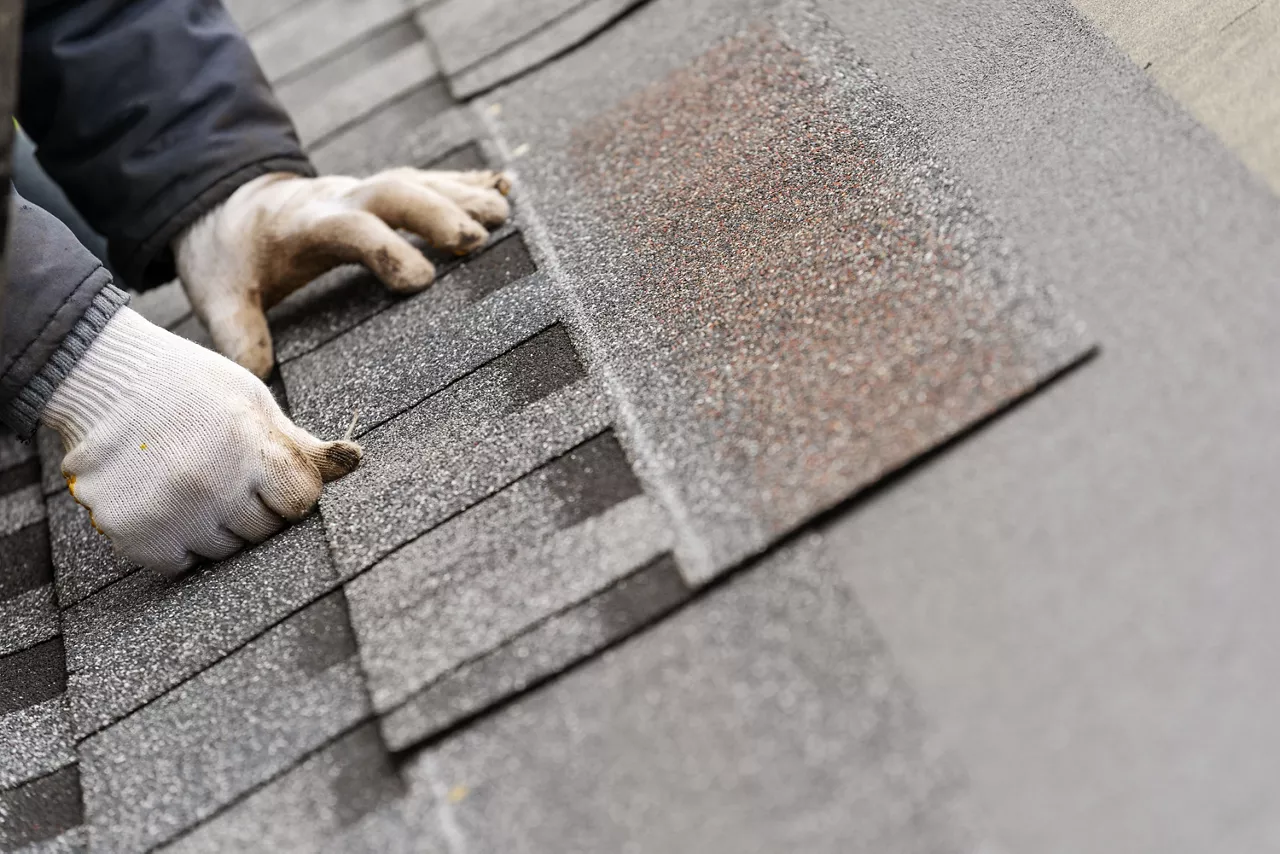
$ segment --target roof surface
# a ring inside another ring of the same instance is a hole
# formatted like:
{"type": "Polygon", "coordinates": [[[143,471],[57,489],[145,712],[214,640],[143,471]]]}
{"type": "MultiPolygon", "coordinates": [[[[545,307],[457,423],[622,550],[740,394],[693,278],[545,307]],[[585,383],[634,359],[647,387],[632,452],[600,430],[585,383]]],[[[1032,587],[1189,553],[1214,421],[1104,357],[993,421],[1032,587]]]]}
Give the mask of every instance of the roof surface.
{"type": "MultiPolygon", "coordinates": [[[[845,852],[1188,850],[1230,832],[1233,850],[1264,850],[1269,811],[1239,812],[1274,787],[1241,756],[1280,708],[1280,689],[1244,687],[1267,668],[1264,643],[1228,631],[1262,630],[1275,526],[1254,526],[1274,497],[1276,392],[1248,382],[1271,374],[1280,202],[1065,5],[1003,0],[532,2],[361,0],[245,0],[230,3],[322,170],[363,174],[394,165],[513,170],[515,216],[473,257],[443,260],[432,289],[401,300],[358,267],[333,271],[273,310],[278,398],[301,426],[332,437],[359,411],[362,468],[327,487],[318,513],[254,549],[172,583],[117,560],[62,485],[56,436],[0,450],[0,847],[38,851],[845,852]],[[1164,672],[1203,683],[1238,722],[1184,755],[1208,714],[1164,672]],[[1223,589],[1205,565],[1246,586],[1223,589]]],[[[134,301],[155,322],[207,343],[175,284],[134,301]]]]}

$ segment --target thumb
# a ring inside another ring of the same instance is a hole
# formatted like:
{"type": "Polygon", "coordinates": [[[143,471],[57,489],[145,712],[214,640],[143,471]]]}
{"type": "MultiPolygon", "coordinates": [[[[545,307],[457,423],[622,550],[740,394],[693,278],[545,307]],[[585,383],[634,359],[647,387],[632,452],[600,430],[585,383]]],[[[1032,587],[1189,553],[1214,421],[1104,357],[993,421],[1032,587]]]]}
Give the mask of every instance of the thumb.
{"type": "Polygon", "coordinates": [[[219,293],[217,297],[196,306],[218,351],[264,380],[270,375],[274,364],[273,345],[265,313],[255,294],[227,290],[219,293]]]}
{"type": "Polygon", "coordinates": [[[343,477],[358,467],[364,453],[360,445],[348,440],[323,441],[319,439],[306,430],[293,423],[287,416],[282,416],[286,425],[285,431],[293,440],[300,452],[315,466],[323,481],[328,482],[343,477]]]}

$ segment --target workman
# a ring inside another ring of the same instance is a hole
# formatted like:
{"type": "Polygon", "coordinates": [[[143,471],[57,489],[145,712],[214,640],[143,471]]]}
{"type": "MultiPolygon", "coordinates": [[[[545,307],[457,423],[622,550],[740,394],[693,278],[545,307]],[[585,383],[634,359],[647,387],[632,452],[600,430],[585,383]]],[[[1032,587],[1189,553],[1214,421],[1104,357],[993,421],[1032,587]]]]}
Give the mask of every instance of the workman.
{"type": "Polygon", "coordinates": [[[25,438],[42,422],[62,435],[63,474],[74,496],[124,559],[173,574],[204,560],[220,559],[304,516],[318,500],[322,484],[356,468],[362,451],[353,441],[318,439],[286,418],[262,380],[273,368],[273,350],[264,310],[332,266],[362,262],[397,294],[414,293],[432,284],[434,266],[396,230],[411,232],[435,247],[463,254],[478,247],[508,214],[506,177],[494,172],[437,172],[398,168],[367,178],[317,176],[244,38],[217,0],[26,0],[16,120],[35,143],[39,163],[93,229],[104,237],[121,285],[144,290],[177,277],[221,355],[170,333],[136,314],[104,265],[55,217],[17,196],[13,199],[0,346],[0,417],[25,438]]]}

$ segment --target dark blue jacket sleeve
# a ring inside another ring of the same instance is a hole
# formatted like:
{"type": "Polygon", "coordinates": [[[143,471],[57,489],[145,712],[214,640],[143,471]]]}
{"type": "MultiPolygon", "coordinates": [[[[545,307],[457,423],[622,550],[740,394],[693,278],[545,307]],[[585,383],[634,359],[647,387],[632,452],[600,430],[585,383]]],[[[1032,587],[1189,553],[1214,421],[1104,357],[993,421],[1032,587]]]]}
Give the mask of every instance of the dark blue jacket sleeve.
{"type": "Polygon", "coordinates": [[[39,161],[94,228],[107,237],[111,261],[129,287],[148,287],[174,276],[170,243],[177,233],[217,205],[248,180],[274,170],[314,175],[286,112],[278,104],[244,38],[218,0],[27,0],[22,49],[18,119],[36,143],[39,161]]]}

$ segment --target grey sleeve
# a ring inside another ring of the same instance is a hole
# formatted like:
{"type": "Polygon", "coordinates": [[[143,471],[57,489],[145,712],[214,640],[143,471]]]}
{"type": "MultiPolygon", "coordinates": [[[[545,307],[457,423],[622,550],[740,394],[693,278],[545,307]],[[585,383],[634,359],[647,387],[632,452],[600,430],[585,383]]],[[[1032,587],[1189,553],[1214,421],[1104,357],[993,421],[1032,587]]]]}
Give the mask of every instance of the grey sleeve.
{"type": "Polygon", "coordinates": [[[114,286],[107,270],[56,218],[14,193],[11,231],[8,244],[8,286],[4,292],[3,333],[0,337],[0,418],[24,438],[30,435],[38,424],[39,415],[52,392],[119,308],[128,302],[128,295],[114,286]]]}

